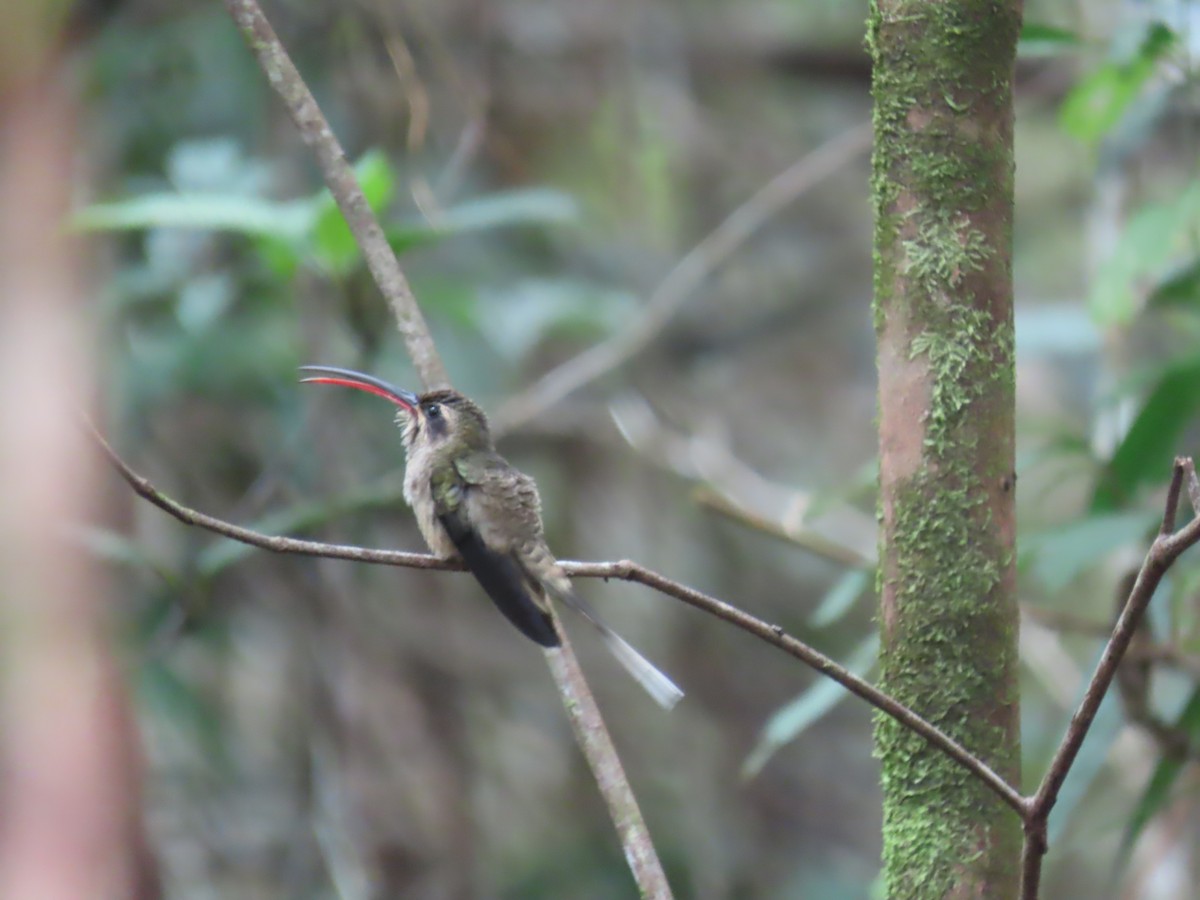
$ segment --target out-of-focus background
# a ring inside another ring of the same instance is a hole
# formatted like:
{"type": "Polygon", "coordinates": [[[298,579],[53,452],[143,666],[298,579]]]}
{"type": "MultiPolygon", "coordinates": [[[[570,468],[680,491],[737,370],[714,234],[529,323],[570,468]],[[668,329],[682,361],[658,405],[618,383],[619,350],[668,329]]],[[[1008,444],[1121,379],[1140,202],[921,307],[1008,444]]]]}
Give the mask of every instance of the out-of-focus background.
{"type": "MultiPolygon", "coordinates": [[[[866,3],[819,0],[723,3],[658,0],[294,0],[266,10],[346,147],[384,221],[456,384],[496,416],[505,456],[540,482],[551,547],[569,559],[629,558],[728,599],[867,674],[873,662],[874,398],[869,181],[870,66],[863,45],[866,3]],[[606,341],[614,363],[560,401],[533,387],[564,384],[559,365],[606,341]]],[[[79,539],[116,572],[117,633],[145,747],[147,827],[169,898],[615,898],[635,895],[617,843],[537,650],[510,628],[468,577],[269,555],[185,528],[111,480],[106,515],[79,539]]],[[[399,490],[403,456],[389,406],[369,396],[297,385],[298,364],[342,364],[416,387],[398,335],[296,133],[219,2],[120,0],[92,7],[67,60],[82,93],[77,226],[94,237],[90,298],[102,362],[102,426],[129,462],[181,502],[262,530],[379,547],[422,548],[399,490]]],[[[1031,783],[1059,739],[1125,575],[1139,561],[1174,451],[1195,448],[1200,212],[1196,70],[1200,22],[1195,4],[1028,1],[1017,92],[1017,305],[1025,756],[1031,783]]],[[[666,715],[636,689],[577,620],[567,620],[680,898],[856,898],[876,890],[881,812],[869,712],[787,657],[718,621],[632,584],[582,582],[585,597],[689,694],[666,715]]],[[[1046,896],[1191,897],[1196,879],[1194,772],[1162,763],[1164,745],[1111,698],[1055,815],[1046,896]]],[[[1149,695],[1126,690],[1140,716],[1191,731],[1198,566],[1181,566],[1152,617],[1161,657],[1149,695]]]]}

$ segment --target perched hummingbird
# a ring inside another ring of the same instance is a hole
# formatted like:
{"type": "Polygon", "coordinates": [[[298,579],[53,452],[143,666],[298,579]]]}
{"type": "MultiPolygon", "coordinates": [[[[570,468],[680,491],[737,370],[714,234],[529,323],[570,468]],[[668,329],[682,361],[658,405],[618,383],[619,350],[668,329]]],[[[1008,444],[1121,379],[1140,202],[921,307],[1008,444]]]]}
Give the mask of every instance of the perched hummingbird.
{"type": "Polygon", "coordinates": [[[383,397],[398,406],[397,419],[407,456],[403,495],[415,514],[420,531],[433,553],[447,559],[461,559],[502,613],[528,637],[544,647],[557,647],[561,641],[549,612],[551,596],[574,608],[598,629],[606,645],[626,669],[663,708],[672,708],[684,694],[679,688],[599,619],[594,610],[579,597],[545,542],[539,495],[534,480],[514,468],[496,452],[485,414],[472,400],[447,388],[417,395],[369,375],[345,369],[325,366],[304,366],[302,382],[350,387],[383,397]]]}

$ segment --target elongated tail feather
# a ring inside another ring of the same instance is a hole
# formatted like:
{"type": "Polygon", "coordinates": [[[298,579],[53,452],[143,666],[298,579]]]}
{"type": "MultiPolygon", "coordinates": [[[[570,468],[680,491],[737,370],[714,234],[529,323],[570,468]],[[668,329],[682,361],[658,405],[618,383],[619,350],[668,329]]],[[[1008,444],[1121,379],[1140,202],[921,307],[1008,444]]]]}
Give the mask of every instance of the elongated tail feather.
{"type": "Polygon", "coordinates": [[[562,585],[554,585],[555,592],[565,603],[573,608],[598,630],[606,646],[626,670],[663,709],[670,710],[684,697],[684,693],[676,684],[601,620],[590,605],[575,593],[564,576],[565,591],[562,585]]]}
{"type": "Polygon", "coordinates": [[[603,639],[606,645],[621,664],[663,709],[670,710],[683,698],[684,692],[621,637],[605,626],[600,626],[603,639]]]}

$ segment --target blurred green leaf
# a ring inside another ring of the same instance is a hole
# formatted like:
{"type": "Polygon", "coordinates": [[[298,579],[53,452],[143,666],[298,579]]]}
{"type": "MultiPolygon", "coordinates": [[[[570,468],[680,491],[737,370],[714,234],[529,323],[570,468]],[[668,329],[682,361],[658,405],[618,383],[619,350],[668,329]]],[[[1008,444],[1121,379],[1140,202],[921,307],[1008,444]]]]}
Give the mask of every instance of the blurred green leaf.
{"type": "Polygon", "coordinates": [[[417,274],[414,278],[414,288],[421,299],[422,307],[428,309],[431,315],[455,325],[454,334],[466,332],[475,333],[479,325],[477,316],[478,302],[477,292],[474,285],[463,280],[450,277],[422,277],[417,274]]]}
{"type": "Polygon", "coordinates": [[[1041,358],[1075,354],[1081,355],[1099,353],[1103,346],[1103,336],[1094,319],[1087,310],[1076,302],[1059,304],[1018,305],[1015,312],[1016,345],[1019,358],[1041,358]]]}
{"type": "Polygon", "coordinates": [[[383,152],[378,150],[370,150],[355,164],[355,172],[364,195],[370,208],[377,213],[383,210],[393,199],[395,191],[395,177],[393,169],[383,152]]]}
{"type": "Polygon", "coordinates": [[[1124,61],[1106,63],[1076,84],[1064,101],[1060,111],[1060,123],[1069,134],[1086,143],[1095,144],[1115,126],[1140,93],[1154,72],[1158,63],[1175,45],[1176,37],[1172,30],[1160,22],[1155,22],[1149,28],[1132,58],[1124,61]]]}
{"type": "Polygon", "coordinates": [[[164,166],[167,181],[178,190],[185,193],[195,192],[233,194],[259,196],[272,181],[270,163],[261,159],[248,158],[243,154],[240,142],[231,135],[192,138],[184,137],[174,142],[166,154],[164,166]]]}
{"type": "Polygon", "coordinates": [[[181,583],[181,576],[178,571],[152,557],[147,551],[144,545],[123,534],[104,528],[89,526],[81,526],[71,530],[70,534],[85,550],[100,560],[132,569],[140,569],[155,573],[170,592],[187,590],[181,583]]]}
{"type": "MultiPolygon", "coordinates": [[[[742,765],[742,777],[748,779],[755,777],[770,759],[781,747],[797,738],[810,726],[819,720],[850,694],[845,688],[831,679],[819,676],[813,685],[773,715],[761,733],[758,742],[742,765]]],[[[875,665],[878,656],[879,639],[877,634],[872,634],[858,645],[844,664],[847,669],[856,675],[863,676],[875,665]]]]}
{"type": "MultiPolygon", "coordinates": [[[[305,200],[278,202],[242,194],[180,192],[146,194],[114,202],[88,206],[73,215],[72,226],[85,231],[149,230],[170,228],[227,231],[259,239],[258,248],[274,274],[289,278],[299,264],[310,257],[334,274],[347,275],[359,262],[359,249],[332,196],[325,190],[305,200]]],[[[397,254],[458,235],[501,227],[562,224],[577,221],[579,209],[572,198],[561,191],[539,188],[500,192],[471,199],[441,211],[435,219],[388,225],[384,232],[397,254]]],[[[354,168],[370,208],[380,215],[394,197],[396,182],[394,171],[381,151],[371,151],[354,168]]]]}
{"type": "Polygon", "coordinates": [[[122,394],[133,407],[156,402],[179,392],[191,392],[202,396],[220,398],[238,406],[273,398],[278,389],[280,373],[292,373],[299,362],[298,339],[295,323],[290,320],[281,321],[273,310],[243,310],[238,314],[236,327],[212,328],[196,331],[158,327],[130,327],[125,331],[126,353],[122,394]]]}
{"type": "Polygon", "coordinates": [[[1150,307],[1185,306],[1200,307],[1200,256],[1177,268],[1166,276],[1152,292],[1147,302],[1150,307]]]}
{"type": "Polygon", "coordinates": [[[1144,540],[1146,534],[1158,518],[1157,512],[1137,511],[1093,516],[1039,533],[1024,534],[1020,537],[1019,558],[1022,566],[1029,566],[1032,573],[1048,591],[1053,593],[1063,589],[1081,573],[1102,560],[1117,548],[1144,540]]]}
{"type": "Polygon", "coordinates": [[[1126,227],[1113,252],[1098,269],[1089,300],[1089,310],[1100,325],[1125,324],[1132,319],[1138,308],[1136,295],[1139,284],[1162,270],[1180,250],[1183,242],[1200,223],[1200,180],[1195,180],[1173,200],[1144,205],[1126,227]]]}
{"type": "Polygon", "coordinates": [[[104,561],[134,568],[151,566],[151,561],[141,543],[132,540],[125,535],[100,527],[81,526],[72,530],[72,537],[90,553],[97,558],[104,561]]]}
{"type": "Polygon", "coordinates": [[[358,248],[353,236],[335,203],[330,198],[327,204],[322,205],[316,218],[312,233],[311,255],[323,269],[334,275],[343,276],[349,273],[358,261],[358,248]]]}
{"type": "Polygon", "coordinates": [[[307,201],[276,202],[250,196],[201,193],[154,193],[108,203],[91,205],[75,213],[71,221],[73,227],[86,231],[143,230],[162,228],[229,231],[252,236],[268,236],[291,241],[299,240],[311,226],[313,219],[312,205],[307,201]]]}
{"type": "Polygon", "coordinates": [[[272,275],[281,282],[289,283],[306,257],[305,246],[301,242],[283,240],[273,235],[258,237],[256,248],[259,257],[266,265],[272,275]]]}
{"type": "Polygon", "coordinates": [[[1025,22],[1021,30],[1017,50],[1019,59],[1057,55],[1066,51],[1077,49],[1083,45],[1083,40],[1074,32],[1054,26],[1039,23],[1025,22]]]}
{"type": "Polygon", "coordinates": [[[861,569],[853,569],[845,573],[827,593],[809,619],[810,626],[814,628],[825,628],[841,620],[853,606],[855,602],[872,584],[874,572],[861,569]]]}
{"type": "Polygon", "coordinates": [[[521,358],[546,338],[552,335],[593,339],[607,335],[624,324],[637,307],[634,298],[624,290],[615,290],[591,283],[569,279],[529,279],[505,288],[482,293],[476,309],[476,319],[481,332],[497,351],[514,360],[521,358]]]}
{"type": "Polygon", "coordinates": [[[1179,440],[1186,425],[1193,418],[1200,403],[1200,357],[1171,367],[1161,377],[1147,398],[1132,425],[1103,471],[1093,497],[1091,509],[1095,512],[1106,512],[1117,508],[1131,500],[1136,489],[1145,484],[1164,481],[1168,478],[1179,440]]]}
{"type": "Polygon", "coordinates": [[[578,207],[568,194],[553,189],[537,188],[500,192],[468,200],[444,210],[431,220],[389,226],[385,230],[393,249],[399,254],[447,237],[494,228],[533,225],[567,224],[578,220],[578,207]]]}
{"type": "MultiPolygon", "coordinates": [[[[317,211],[312,233],[312,254],[329,271],[337,275],[347,275],[358,262],[359,250],[352,234],[331,194],[323,190],[317,202],[317,211]]],[[[363,156],[355,166],[355,172],[368,206],[378,216],[393,199],[395,188],[395,177],[391,166],[382,151],[372,150],[363,156]]]]}
{"type": "Polygon", "coordinates": [[[1074,423],[1065,422],[1058,416],[1049,421],[1041,422],[1032,421],[1025,427],[1025,434],[1018,441],[1015,470],[1019,478],[1038,468],[1069,467],[1073,473],[1089,473],[1098,468],[1090,441],[1074,423]]]}
{"type": "MultiPolygon", "coordinates": [[[[1124,867],[1140,835],[1148,823],[1168,806],[1172,798],[1172,789],[1188,760],[1163,756],[1155,768],[1126,825],[1118,855],[1117,871],[1124,867]]],[[[1200,735],[1200,688],[1195,688],[1175,724],[1176,728],[1188,735],[1194,742],[1200,735]]]]}
{"type": "Polygon", "coordinates": [[[185,331],[200,332],[215,326],[234,302],[236,289],[232,279],[226,271],[210,275],[197,275],[187,281],[179,292],[176,308],[176,318],[185,331]]]}

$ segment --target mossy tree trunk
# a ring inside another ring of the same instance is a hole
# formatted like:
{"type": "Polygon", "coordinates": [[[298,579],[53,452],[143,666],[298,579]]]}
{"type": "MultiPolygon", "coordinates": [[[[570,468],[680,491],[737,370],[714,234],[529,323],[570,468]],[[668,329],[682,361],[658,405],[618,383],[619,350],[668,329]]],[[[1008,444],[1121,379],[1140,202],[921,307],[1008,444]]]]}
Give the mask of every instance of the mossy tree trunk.
{"type": "MultiPolygon", "coordinates": [[[[1014,384],[1011,249],[1013,174],[1012,75],[1021,14],[1020,0],[872,0],[868,35],[874,65],[875,131],[873,190],[875,209],[875,300],[880,398],[882,680],[886,689],[961,741],[1013,783],[1019,782],[1017,619],[1014,568],[1014,384]]],[[[1017,892],[1020,827],[1016,816],[967,772],[887,717],[879,717],[875,733],[884,787],[884,869],[890,898],[1013,897],[1017,892]]]]}

